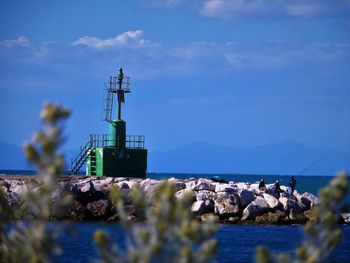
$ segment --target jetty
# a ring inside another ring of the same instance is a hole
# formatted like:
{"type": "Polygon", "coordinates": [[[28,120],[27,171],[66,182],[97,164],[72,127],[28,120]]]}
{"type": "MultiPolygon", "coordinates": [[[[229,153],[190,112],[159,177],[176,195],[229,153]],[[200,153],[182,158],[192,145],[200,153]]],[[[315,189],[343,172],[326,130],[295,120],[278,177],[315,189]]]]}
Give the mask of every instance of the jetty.
{"type": "MultiPolygon", "coordinates": [[[[281,193],[274,192],[274,184],[266,184],[266,190],[260,190],[258,183],[232,182],[223,182],[202,178],[198,179],[192,178],[182,180],[174,178],[168,179],[176,185],[176,198],[181,198],[186,193],[191,193],[193,197],[191,210],[198,220],[203,221],[214,215],[218,222],[228,224],[303,224],[310,220],[315,220],[312,207],[318,204],[319,200],[316,196],[310,193],[299,193],[295,190],[293,195],[287,195],[288,190],[286,186],[281,185],[281,193]]],[[[128,193],[136,184],[143,190],[145,199],[151,199],[155,190],[164,180],[159,180],[123,177],[75,176],[62,176],[51,198],[53,203],[63,195],[68,193],[73,196],[73,202],[64,215],[59,217],[51,216],[55,220],[69,220],[82,221],[91,220],[114,221],[118,220],[117,212],[108,198],[111,187],[115,186],[120,189],[124,200],[128,202],[129,220],[134,220],[137,215],[128,199],[128,193]]],[[[20,207],[23,203],[22,196],[26,189],[39,192],[40,184],[36,176],[20,176],[0,175],[0,186],[7,202],[12,207],[20,207]]],[[[345,214],[340,223],[349,222],[349,216],[345,214]]]]}

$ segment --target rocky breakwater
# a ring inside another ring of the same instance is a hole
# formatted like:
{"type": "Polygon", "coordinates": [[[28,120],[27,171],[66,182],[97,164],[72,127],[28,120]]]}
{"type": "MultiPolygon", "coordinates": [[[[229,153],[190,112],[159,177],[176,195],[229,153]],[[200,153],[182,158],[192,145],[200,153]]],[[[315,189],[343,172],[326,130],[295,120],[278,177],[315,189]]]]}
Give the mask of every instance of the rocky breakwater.
{"type": "Polygon", "coordinates": [[[300,194],[295,190],[293,195],[287,195],[287,187],[281,186],[282,192],[276,192],[274,184],[266,185],[266,190],[260,190],[258,184],[254,184],[238,182],[220,183],[205,179],[185,181],[186,187],[183,191],[192,189],[195,201],[192,206],[192,211],[204,221],[210,214],[214,214],[220,222],[227,223],[240,223],[244,224],[248,223],[259,224],[295,224],[293,223],[303,224],[312,218],[311,208],[318,203],[318,198],[312,194],[308,193],[300,194]]]}
{"type": "MultiPolygon", "coordinates": [[[[186,192],[192,193],[193,198],[192,211],[199,220],[205,221],[209,215],[214,215],[218,221],[223,223],[286,224],[301,224],[314,219],[311,208],[318,203],[318,198],[312,194],[308,193],[299,194],[296,190],[293,195],[287,195],[287,187],[281,186],[282,193],[275,192],[274,185],[266,185],[266,191],[259,190],[258,184],[235,182],[218,182],[206,179],[190,179],[182,180],[170,178],[176,185],[176,197],[180,198],[186,192]]],[[[62,177],[52,197],[53,204],[65,192],[70,193],[74,198],[72,205],[68,208],[61,219],[85,220],[117,220],[118,216],[115,209],[108,198],[110,188],[113,184],[119,187],[126,202],[127,211],[131,218],[136,215],[133,205],[127,197],[131,188],[137,184],[145,191],[145,198],[150,198],[162,180],[126,178],[96,177],[62,177]]],[[[27,185],[38,185],[35,177],[24,177],[0,176],[0,185],[7,201],[11,207],[21,206],[22,202],[21,197],[27,185]]],[[[36,191],[39,187],[31,187],[32,191],[36,191]]]]}

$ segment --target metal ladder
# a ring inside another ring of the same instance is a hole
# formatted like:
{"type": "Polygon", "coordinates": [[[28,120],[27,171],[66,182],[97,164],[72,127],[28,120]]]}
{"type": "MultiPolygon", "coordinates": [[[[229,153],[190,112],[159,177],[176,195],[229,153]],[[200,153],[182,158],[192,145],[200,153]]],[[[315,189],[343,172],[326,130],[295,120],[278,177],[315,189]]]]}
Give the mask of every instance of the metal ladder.
{"type": "Polygon", "coordinates": [[[90,155],[90,161],[91,175],[96,175],[96,148],[91,148],[90,155]]]}
{"type": "Polygon", "coordinates": [[[104,107],[102,113],[102,120],[109,122],[111,122],[112,117],[112,113],[113,101],[114,95],[107,86],[105,90],[104,101],[104,107]]]}

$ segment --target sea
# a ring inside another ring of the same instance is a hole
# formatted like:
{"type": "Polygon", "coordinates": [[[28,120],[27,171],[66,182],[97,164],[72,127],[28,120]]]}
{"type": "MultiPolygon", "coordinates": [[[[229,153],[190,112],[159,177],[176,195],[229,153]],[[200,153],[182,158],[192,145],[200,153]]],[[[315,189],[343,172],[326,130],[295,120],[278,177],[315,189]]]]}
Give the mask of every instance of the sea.
{"type": "MultiPolygon", "coordinates": [[[[302,243],[303,239],[303,226],[299,225],[276,226],[274,225],[220,225],[215,237],[218,242],[216,254],[211,262],[255,262],[255,253],[257,245],[263,245],[268,248],[274,253],[278,253],[287,252],[293,254],[296,247],[302,243]]],[[[93,233],[97,230],[102,230],[108,233],[112,240],[114,242],[123,248],[125,245],[123,237],[123,232],[119,224],[115,223],[97,222],[78,222],[80,223],[69,222],[69,229],[72,230],[63,233],[58,240],[64,252],[53,260],[56,262],[88,262],[98,259],[99,255],[93,241],[93,233]]],[[[194,174],[150,173],[146,177],[153,179],[165,179],[173,177],[178,179],[195,178],[209,178],[222,179],[228,181],[256,183],[263,178],[267,184],[273,183],[277,180],[283,185],[287,185],[290,179],[290,175],[256,175],[234,174],[194,174]]],[[[320,189],[328,185],[334,176],[313,176],[301,175],[296,177],[297,182],[296,189],[299,193],[308,192],[317,195],[320,189]]],[[[343,234],[342,241],[331,254],[326,262],[350,262],[350,225],[340,225],[343,234]]],[[[36,173],[32,171],[28,171],[0,170],[0,174],[25,175],[36,173]]],[[[350,204],[350,186],[348,193],[345,199],[345,203],[350,204]]],[[[53,226],[61,226],[62,222],[53,222],[53,226]]]]}

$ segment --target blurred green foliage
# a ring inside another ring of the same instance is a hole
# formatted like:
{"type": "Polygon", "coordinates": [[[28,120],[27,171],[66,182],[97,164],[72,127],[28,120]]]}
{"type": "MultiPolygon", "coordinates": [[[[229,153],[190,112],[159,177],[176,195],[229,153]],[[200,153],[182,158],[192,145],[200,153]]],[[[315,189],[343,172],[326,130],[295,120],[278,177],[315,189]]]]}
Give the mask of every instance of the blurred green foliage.
{"type": "Polygon", "coordinates": [[[58,254],[60,249],[55,241],[58,234],[58,229],[48,227],[47,221],[55,211],[60,211],[68,205],[71,199],[68,195],[62,196],[56,199],[53,206],[52,196],[57,187],[58,181],[58,176],[63,174],[63,155],[56,152],[57,148],[62,142],[62,121],[70,115],[69,111],[63,107],[55,104],[46,104],[41,114],[41,118],[45,126],[44,130],[35,134],[32,143],[25,145],[24,150],[27,157],[30,162],[37,167],[38,173],[35,179],[27,182],[27,188],[21,197],[23,203],[20,209],[14,213],[8,206],[1,192],[0,195],[0,262],[50,262],[52,259],[52,255],[58,254]],[[31,219],[26,221],[22,221],[14,220],[16,215],[21,218],[31,219]]]}
{"type": "Polygon", "coordinates": [[[339,204],[346,195],[348,182],[348,175],[344,172],[340,172],[335,179],[333,179],[328,187],[323,188],[320,192],[319,201],[319,205],[313,207],[312,211],[316,218],[316,222],[308,221],[304,228],[304,243],[296,249],[295,258],[290,255],[286,254],[273,255],[267,248],[261,246],[257,247],[256,260],[259,263],[264,263],[273,262],[288,263],[292,262],[299,263],[299,262],[308,263],[325,262],[329,259],[328,257],[333,250],[341,241],[342,232],[339,228],[340,215],[339,214],[339,204]]]}
{"type": "Polygon", "coordinates": [[[131,222],[126,213],[123,199],[120,190],[115,187],[110,191],[110,199],[117,209],[121,224],[125,232],[127,249],[123,251],[114,244],[110,244],[108,236],[104,233],[100,231],[95,232],[94,237],[96,243],[99,248],[101,259],[97,262],[131,262],[135,263],[160,262],[208,262],[215,253],[216,245],[216,241],[213,237],[217,229],[217,225],[214,218],[206,223],[201,223],[193,217],[191,210],[192,200],[193,197],[191,192],[186,193],[182,198],[176,199],[175,194],[176,190],[175,183],[168,181],[161,184],[156,190],[150,202],[146,201],[144,192],[140,187],[134,186],[128,196],[136,208],[137,218],[146,219],[145,221],[139,222],[131,222]]]}

